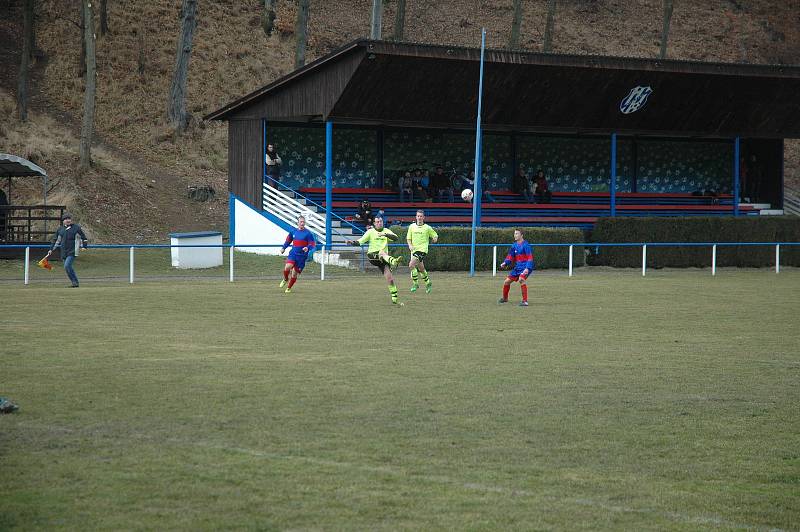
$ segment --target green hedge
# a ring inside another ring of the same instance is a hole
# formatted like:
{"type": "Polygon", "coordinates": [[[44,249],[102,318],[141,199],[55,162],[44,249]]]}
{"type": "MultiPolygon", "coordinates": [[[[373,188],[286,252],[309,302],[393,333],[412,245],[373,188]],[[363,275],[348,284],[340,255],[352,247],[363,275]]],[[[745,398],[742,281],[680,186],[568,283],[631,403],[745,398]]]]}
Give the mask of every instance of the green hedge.
{"type": "MultiPolygon", "coordinates": [[[[580,229],[568,228],[550,228],[531,227],[521,228],[527,241],[534,245],[535,269],[560,268],[568,268],[568,247],[535,246],[536,243],[569,243],[584,242],[584,235],[580,229]]],[[[435,271],[462,271],[469,270],[470,262],[470,246],[450,247],[439,247],[433,246],[425,261],[426,267],[435,271]]],[[[498,263],[503,259],[513,241],[514,228],[479,228],[476,233],[476,243],[504,244],[498,247],[498,263]]],[[[435,228],[439,236],[439,244],[471,244],[471,227],[443,227],[435,228]]],[[[475,269],[481,271],[492,270],[492,247],[477,247],[475,269]]],[[[582,247],[575,247],[573,254],[573,267],[583,266],[585,261],[582,247]]],[[[392,226],[391,228],[399,237],[404,244],[408,227],[392,226]]],[[[409,255],[407,247],[393,247],[389,248],[393,256],[403,254],[407,259],[409,255]]]]}
{"type": "MultiPolygon", "coordinates": [[[[800,242],[800,218],[787,216],[740,217],[677,217],[651,218],[629,217],[598,219],[589,239],[592,242],[604,243],[678,242],[800,242]]],[[[649,267],[710,267],[712,254],[710,247],[659,247],[647,247],[647,262],[649,267]]],[[[756,267],[774,266],[775,246],[717,246],[717,266],[756,267]]],[[[601,247],[593,249],[588,261],[592,265],[604,265],[616,267],[641,267],[642,249],[638,247],[601,247]]],[[[800,266],[800,246],[782,246],[781,251],[781,265],[800,266]]]]}

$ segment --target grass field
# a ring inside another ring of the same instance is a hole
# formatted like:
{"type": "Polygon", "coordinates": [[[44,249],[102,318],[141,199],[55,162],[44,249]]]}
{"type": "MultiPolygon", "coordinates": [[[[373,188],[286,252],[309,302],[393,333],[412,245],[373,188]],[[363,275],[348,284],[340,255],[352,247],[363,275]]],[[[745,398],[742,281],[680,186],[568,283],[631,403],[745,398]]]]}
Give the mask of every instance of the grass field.
{"type": "Polygon", "coordinates": [[[500,279],[434,273],[434,293],[409,294],[405,273],[400,280],[405,307],[391,307],[384,281],[375,275],[319,281],[304,278],[290,296],[279,291],[275,281],[163,281],[133,285],[96,281],[72,291],[49,283],[0,283],[5,314],[0,327],[0,395],[14,397],[22,407],[17,414],[0,416],[0,529],[397,529],[586,529],[673,530],[798,529],[800,514],[800,271],[790,269],[778,275],[765,270],[722,270],[716,278],[703,271],[651,271],[645,279],[633,271],[581,270],[576,278],[546,271],[532,281],[530,308],[518,308],[519,288],[512,288],[512,305],[498,306],[500,279]]]}

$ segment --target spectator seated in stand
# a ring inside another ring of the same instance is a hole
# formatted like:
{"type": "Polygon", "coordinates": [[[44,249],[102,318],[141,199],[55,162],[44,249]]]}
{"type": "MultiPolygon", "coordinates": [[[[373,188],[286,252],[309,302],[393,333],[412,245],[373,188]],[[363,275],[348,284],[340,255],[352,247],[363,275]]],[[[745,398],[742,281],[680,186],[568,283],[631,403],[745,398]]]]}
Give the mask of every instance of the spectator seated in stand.
{"type": "Polygon", "coordinates": [[[413,191],[413,180],[410,171],[404,171],[400,177],[398,182],[399,200],[402,204],[407,200],[412,203],[414,196],[413,191]]]}
{"type": "Polygon", "coordinates": [[[543,170],[538,169],[534,181],[536,186],[534,195],[536,203],[551,203],[552,193],[549,189],[548,183],[543,170]]]}
{"type": "Polygon", "coordinates": [[[417,201],[427,201],[428,197],[428,192],[425,187],[424,178],[422,170],[418,168],[414,170],[414,174],[412,178],[412,188],[414,197],[417,198],[417,201]]]}
{"type": "Polygon", "coordinates": [[[375,216],[371,205],[370,200],[365,199],[360,202],[358,209],[358,211],[355,216],[355,220],[361,222],[365,224],[366,228],[369,228],[373,225],[375,216]]]}
{"type": "Polygon", "coordinates": [[[454,187],[449,176],[444,173],[443,167],[437,166],[431,180],[432,182],[432,195],[435,195],[438,202],[443,202],[446,196],[451,204],[454,202],[454,187]]]}
{"type": "Polygon", "coordinates": [[[520,166],[512,181],[512,191],[521,195],[526,203],[532,203],[533,197],[531,187],[531,182],[525,171],[524,167],[520,166]]]}

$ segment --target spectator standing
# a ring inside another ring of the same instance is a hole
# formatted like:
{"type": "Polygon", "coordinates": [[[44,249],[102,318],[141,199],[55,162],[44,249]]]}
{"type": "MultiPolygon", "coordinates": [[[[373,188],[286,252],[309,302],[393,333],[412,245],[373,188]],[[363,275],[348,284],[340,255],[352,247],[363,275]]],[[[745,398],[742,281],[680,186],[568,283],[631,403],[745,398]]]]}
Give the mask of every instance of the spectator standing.
{"type": "Polygon", "coordinates": [[[4,191],[0,188],[0,241],[6,241],[8,232],[7,231],[7,214],[8,200],[6,195],[4,191]]]}
{"type": "Polygon", "coordinates": [[[548,183],[543,170],[538,169],[534,180],[535,184],[535,199],[537,203],[551,203],[552,194],[549,190],[548,183]]]}
{"type": "Polygon", "coordinates": [[[71,214],[65,213],[62,217],[62,221],[63,225],[58,228],[54,236],[52,245],[45,258],[49,258],[57,246],[59,248],[64,267],[66,274],[71,282],[71,288],[79,288],[79,280],[74,270],[73,265],[78,249],[85,249],[87,244],[88,239],[82,229],[78,224],[73,224],[71,214]]]}
{"type": "Polygon", "coordinates": [[[280,181],[280,176],[282,163],[282,159],[277,152],[274,144],[268,144],[265,158],[267,170],[267,176],[272,179],[268,179],[268,184],[274,188],[277,188],[277,185],[280,181]]]}

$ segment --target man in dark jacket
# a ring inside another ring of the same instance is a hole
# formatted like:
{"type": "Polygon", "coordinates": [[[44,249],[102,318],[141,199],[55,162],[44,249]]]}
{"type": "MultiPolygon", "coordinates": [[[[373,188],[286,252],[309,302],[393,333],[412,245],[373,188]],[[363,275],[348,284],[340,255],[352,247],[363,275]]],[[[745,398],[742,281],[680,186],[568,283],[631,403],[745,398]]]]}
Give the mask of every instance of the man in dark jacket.
{"type": "Polygon", "coordinates": [[[71,287],[75,288],[79,287],[79,280],[72,266],[76,256],[76,252],[81,248],[85,250],[88,239],[80,226],[72,223],[72,215],[65,213],[62,217],[63,225],[58,228],[54,237],[53,243],[45,258],[49,258],[56,247],[59,247],[62,260],[64,264],[65,271],[71,282],[71,287]]]}

